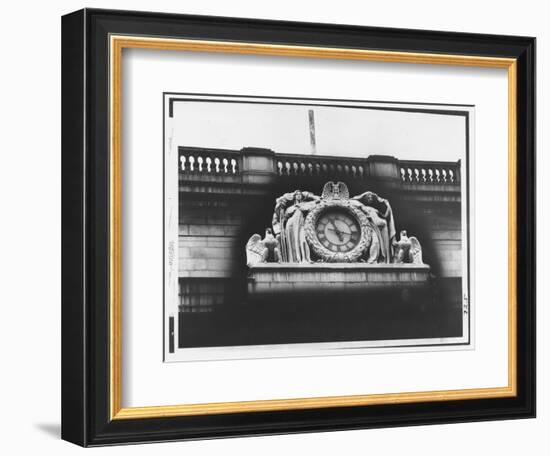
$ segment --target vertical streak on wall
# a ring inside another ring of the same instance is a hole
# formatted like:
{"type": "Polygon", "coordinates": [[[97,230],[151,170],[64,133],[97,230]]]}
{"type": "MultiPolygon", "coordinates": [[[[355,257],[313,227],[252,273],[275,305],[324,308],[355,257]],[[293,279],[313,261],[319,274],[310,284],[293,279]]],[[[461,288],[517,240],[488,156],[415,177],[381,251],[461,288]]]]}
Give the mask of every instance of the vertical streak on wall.
{"type": "Polygon", "coordinates": [[[309,122],[309,129],[310,137],[311,151],[312,155],[316,155],[316,146],[315,127],[314,112],[311,108],[308,112],[309,122]]]}

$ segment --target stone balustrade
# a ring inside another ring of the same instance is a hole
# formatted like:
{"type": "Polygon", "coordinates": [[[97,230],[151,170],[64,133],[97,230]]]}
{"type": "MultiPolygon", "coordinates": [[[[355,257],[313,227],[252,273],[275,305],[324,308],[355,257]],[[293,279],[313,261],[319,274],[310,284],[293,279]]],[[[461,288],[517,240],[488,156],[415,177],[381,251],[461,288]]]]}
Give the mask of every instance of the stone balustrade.
{"type": "Polygon", "coordinates": [[[438,162],[416,161],[410,161],[402,160],[398,162],[402,181],[405,182],[433,184],[445,185],[446,184],[459,184],[461,179],[460,174],[460,162],[438,162]]]}
{"type": "Polygon", "coordinates": [[[276,159],[276,168],[278,176],[322,176],[331,177],[336,176],[351,179],[360,179],[365,177],[365,159],[359,158],[345,158],[325,156],[311,156],[284,154],[277,154],[276,159]]]}
{"type": "Polygon", "coordinates": [[[365,158],[279,154],[268,149],[252,148],[237,150],[179,147],[179,164],[180,176],[193,180],[207,179],[211,182],[211,177],[221,178],[259,175],[283,178],[318,177],[350,181],[368,179],[387,179],[406,184],[420,184],[457,187],[461,183],[460,161],[456,162],[400,160],[390,156],[372,155],[365,158]]]}
{"type": "Polygon", "coordinates": [[[235,175],[240,173],[242,164],[241,152],[237,151],[218,149],[194,148],[189,148],[179,147],[179,166],[180,172],[185,174],[212,175],[235,175]]]}

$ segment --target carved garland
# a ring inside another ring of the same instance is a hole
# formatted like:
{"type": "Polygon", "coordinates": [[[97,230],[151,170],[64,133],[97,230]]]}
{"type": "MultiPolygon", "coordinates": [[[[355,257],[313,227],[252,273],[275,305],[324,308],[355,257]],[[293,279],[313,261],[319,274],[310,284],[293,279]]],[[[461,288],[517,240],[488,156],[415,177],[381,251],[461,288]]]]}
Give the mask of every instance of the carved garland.
{"type": "Polygon", "coordinates": [[[320,258],[326,262],[353,262],[359,260],[365,251],[370,246],[372,239],[372,230],[368,225],[368,220],[366,215],[360,210],[352,206],[349,200],[335,200],[321,201],[308,215],[304,223],[304,228],[307,241],[313,250],[320,258]],[[318,219],[324,211],[333,208],[340,208],[346,210],[358,220],[361,230],[361,237],[357,246],[348,252],[334,252],[324,247],[320,242],[317,236],[315,228],[318,219]]]}

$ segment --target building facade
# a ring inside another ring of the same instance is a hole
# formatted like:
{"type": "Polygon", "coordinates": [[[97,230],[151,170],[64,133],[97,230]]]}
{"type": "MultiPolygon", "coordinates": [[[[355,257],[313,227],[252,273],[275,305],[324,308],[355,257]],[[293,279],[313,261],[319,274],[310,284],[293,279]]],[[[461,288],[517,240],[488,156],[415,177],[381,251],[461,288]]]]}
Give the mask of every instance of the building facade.
{"type": "Polygon", "coordinates": [[[461,305],[464,262],[462,192],[462,170],[460,162],[434,162],[399,160],[390,156],[372,155],[361,158],[284,154],[279,154],[269,149],[253,148],[231,150],[179,147],[179,321],[181,326],[193,331],[200,327],[197,321],[214,317],[190,316],[194,314],[212,314],[229,315],[239,312],[236,308],[246,300],[246,278],[247,272],[244,246],[253,233],[262,233],[271,220],[276,196],[297,189],[319,193],[327,180],[343,181],[353,195],[370,190],[388,200],[392,204],[397,232],[404,228],[421,241],[425,263],[430,265],[431,273],[440,293],[454,297],[445,305],[459,309],[461,305]]]}

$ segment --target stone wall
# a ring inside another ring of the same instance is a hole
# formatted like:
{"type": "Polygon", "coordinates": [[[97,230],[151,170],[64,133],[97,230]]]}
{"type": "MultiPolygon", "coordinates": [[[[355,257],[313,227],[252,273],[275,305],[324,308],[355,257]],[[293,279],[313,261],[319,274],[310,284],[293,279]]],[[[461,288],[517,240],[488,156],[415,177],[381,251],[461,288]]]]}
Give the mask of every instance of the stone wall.
{"type": "Polygon", "coordinates": [[[422,219],[427,222],[427,240],[432,243],[433,247],[427,256],[425,261],[433,263],[436,268],[436,274],[440,277],[444,278],[455,277],[461,277],[463,273],[462,260],[462,241],[461,218],[460,209],[459,205],[443,205],[445,207],[425,208],[420,212],[422,219]]]}
{"type": "Polygon", "coordinates": [[[352,195],[371,190],[388,199],[393,208],[397,230],[406,229],[409,235],[417,236],[423,247],[424,259],[436,277],[459,280],[462,274],[462,233],[461,226],[460,163],[444,163],[400,162],[393,157],[371,156],[364,159],[280,155],[265,149],[247,148],[237,151],[179,148],[184,160],[180,160],[179,251],[180,301],[182,311],[192,312],[210,311],[229,302],[241,299],[246,288],[245,243],[254,232],[263,236],[265,227],[270,226],[275,197],[298,188],[320,194],[323,184],[329,180],[346,182],[352,195]]]}
{"type": "Polygon", "coordinates": [[[228,278],[237,265],[237,260],[240,254],[237,249],[237,238],[244,221],[237,204],[226,201],[218,201],[210,199],[202,200],[197,197],[190,201],[184,201],[180,206],[179,241],[179,276],[184,278],[195,277],[228,278]]]}

